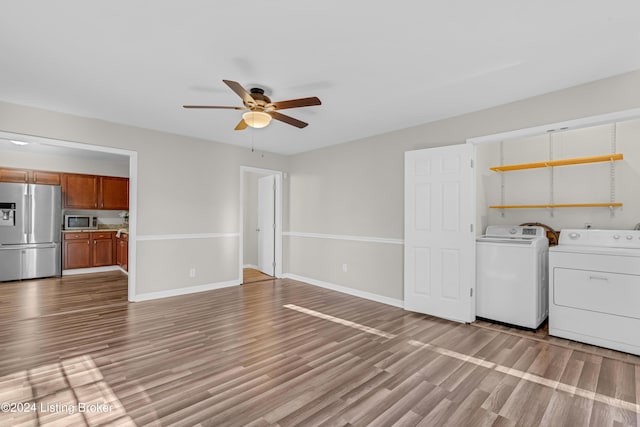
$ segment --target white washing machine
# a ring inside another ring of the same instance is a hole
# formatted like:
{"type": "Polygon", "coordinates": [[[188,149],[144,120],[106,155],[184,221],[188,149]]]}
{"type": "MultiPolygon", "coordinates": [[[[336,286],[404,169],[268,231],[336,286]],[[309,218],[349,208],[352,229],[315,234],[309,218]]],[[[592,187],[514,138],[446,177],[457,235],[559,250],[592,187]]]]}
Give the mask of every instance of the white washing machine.
{"type": "Polygon", "coordinates": [[[550,249],[549,258],[550,284],[549,334],[556,336],[640,355],[640,231],[621,230],[565,229],[560,234],[559,245],[550,249]]]}
{"type": "Polygon", "coordinates": [[[548,315],[548,255],[549,247],[545,229],[538,226],[488,226],[485,235],[476,239],[476,271],[476,316],[482,318],[530,329],[537,329],[548,315]]]}

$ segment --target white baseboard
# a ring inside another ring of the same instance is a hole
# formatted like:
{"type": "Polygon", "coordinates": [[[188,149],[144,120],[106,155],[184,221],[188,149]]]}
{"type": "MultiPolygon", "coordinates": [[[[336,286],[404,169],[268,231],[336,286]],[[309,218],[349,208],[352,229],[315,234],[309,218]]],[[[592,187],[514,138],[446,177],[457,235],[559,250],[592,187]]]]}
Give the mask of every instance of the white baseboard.
{"type": "Polygon", "coordinates": [[[326,282],[310,278],[305,277],[290,273],[286,273],[282,277],[299,281],[316,286],[328,289],[366,299],[385,304],[401,308],[403,308],[404,304],[402,300],[387,297],[372,293],[351,288],[326,282]]]}
{"type": "Polygon", "coordinates": [[[256,265],[250,264],[245,264],[244,263],[243,268],[247,268],[258,269],[260,268],[256,265]]]}
{"type": "Polygon", "coordinates": [[[240,285],[241,285],[242,281],[237,279],[231,281],[214,283],[213,283],[183,288],[173,289],[162,291],[146,293],[136,295],[133,300],[135,302],[164,298],[189,294],[213,290],[240,285]]]}
{"type": "Polygon", "coordinates": [[[120,267],[116,265],[110,266],[96,267],[88,268],[84,268],[65,270],[61,271],[63,276],[72,275],[84,274],[104,272],[113,271],[119,271],[117,270],[124,271],[120,267]]]}

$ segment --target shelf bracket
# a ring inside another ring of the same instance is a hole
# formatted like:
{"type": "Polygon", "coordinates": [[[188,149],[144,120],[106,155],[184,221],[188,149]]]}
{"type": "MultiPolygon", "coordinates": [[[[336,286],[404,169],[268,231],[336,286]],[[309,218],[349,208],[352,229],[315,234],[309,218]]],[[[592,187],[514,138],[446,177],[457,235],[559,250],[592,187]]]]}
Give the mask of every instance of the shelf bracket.
{"type": "MultiPolygon", "coordinates": [[[[500,200],[500,204],[504,206],[505,204],[505,174],[501,172],[500,176],[501,186],[500,200]]],[[[504,167],[504,141],[500,141],[500,165],[504,167]]],[[[505,210],[501,208],[500,213],[501,218],[505,218],[505,210]]]]}
{"type": "MultiPolygon", "coordinates": [[[[554,194],[554,167],[549,168],[550,173],[549,188],[549,204],[552,205],[555,203],[554,194]]],[[[553,132],[549,132],[549,150],[548,157],[550,161],[554,161],[553,152],[553,132]]],[[[552,206],[549,210],[550,218],[554,218],[554,210],[552,206]]]]}
{"type": "MultiPolygon", "coordinates": [[[[613,122],[611,130],[611,151],[612,157],[609,162],[610,176],[610,202],[614,203],[615,199],[615,178],[616,167],[615,162],[613,159],[613,154],[615,154],[617,149],[617,123],[613,122]]],[[[612,205],[610,208],[610,218],[615,218],[615,212],[612,205]]]]}

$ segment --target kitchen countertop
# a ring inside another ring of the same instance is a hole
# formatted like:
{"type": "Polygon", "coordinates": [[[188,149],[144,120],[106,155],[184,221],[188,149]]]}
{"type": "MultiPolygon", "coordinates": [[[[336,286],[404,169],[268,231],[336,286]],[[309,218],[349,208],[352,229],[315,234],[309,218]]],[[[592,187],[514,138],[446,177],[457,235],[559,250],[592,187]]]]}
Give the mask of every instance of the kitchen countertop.
{"type": "Polygon", "coordinates": [[[128,235],[128,228],[123,228],[121,224],[116,226],[101,226],[97,229],[64,230],[63,228],[62,233],[85,232],[114,232],[127,233],[128,235]]]}

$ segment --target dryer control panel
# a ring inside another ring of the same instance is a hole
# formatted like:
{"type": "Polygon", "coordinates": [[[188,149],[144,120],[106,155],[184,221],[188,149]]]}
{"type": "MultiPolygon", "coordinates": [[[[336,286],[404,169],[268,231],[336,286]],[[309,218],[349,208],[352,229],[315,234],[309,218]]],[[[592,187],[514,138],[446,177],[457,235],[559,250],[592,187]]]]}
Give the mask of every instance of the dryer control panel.
{"type": "Polygon", "coordinates": [[[559,244],[564,245],[619,248],[640,249],[640,231],[636,230],[611,230],[589,229],[563,229],[560,234],[559,244]]]}

